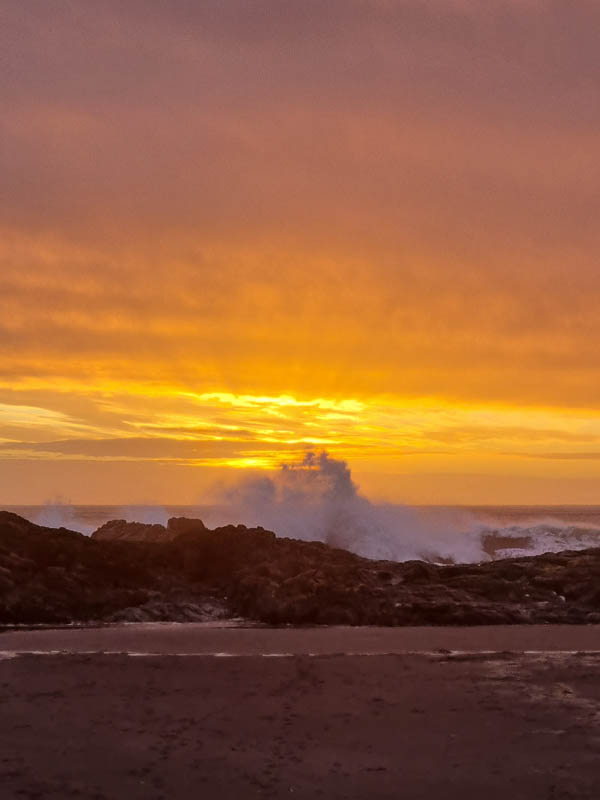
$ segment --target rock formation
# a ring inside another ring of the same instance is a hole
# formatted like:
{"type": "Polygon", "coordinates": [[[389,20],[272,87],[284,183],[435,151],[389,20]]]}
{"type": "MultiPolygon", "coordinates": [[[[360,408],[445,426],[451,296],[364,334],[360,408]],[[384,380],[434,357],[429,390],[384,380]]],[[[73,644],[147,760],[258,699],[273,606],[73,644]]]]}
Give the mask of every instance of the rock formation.
{"type": "Polygon", "coordinates": [[[181,533],[199,532],[207,530],[202,520],[179,517],[169,519],[166,528],[159,524],[149,524],[137,522],[129,522],[125,520],[111,520],[100,527],[92,535],[92,539],[108,541],[166,542],[174,540],[181,533]]]}
{"type": "Polygon", "coordinates": [[[136,522],[128,522],[122,519],[109,521],[96,530],[93,535],[94,539],[106,541],[116,541],[161,542],[171,541],[175,534],[168,530],[163,526],[159,524],[147,524],[136,522]]]}
{"type": "Polygon", "coordinates": [[[174,536],[183,533],[203,531],[207,530],[201,519],[193,519],[182,517],[178,517],[176,518],[169,518],[167,525],[167,529],[168,533],[174,536]]]}
{"type": "Polygon", "coordinates": [[[0,624],[62,623],[96,621],[193,620],[237,616],[272,624],[431,625],[600,622],[600,549],[514,558],[478,564],[440,566],[418,561],[400,563],[369,560],[321,543],[279,538],[265,529],[231,525],[208,531],[200,520],[170,519],[167,527],[115,521],[102,526],[91,538],[65,529],[42,528],[8,512],[0,512],[0,624]]]}

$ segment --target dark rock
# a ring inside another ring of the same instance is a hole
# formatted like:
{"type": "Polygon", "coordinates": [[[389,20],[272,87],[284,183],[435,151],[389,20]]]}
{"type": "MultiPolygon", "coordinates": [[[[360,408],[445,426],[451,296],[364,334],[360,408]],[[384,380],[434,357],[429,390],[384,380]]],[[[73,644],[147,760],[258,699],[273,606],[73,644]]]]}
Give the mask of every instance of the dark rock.
{"type": "Polygon", "coordinates": [[[143,604],[119,610],[110,616],[107,621],[112,622],[149,622],[162,621],[185,622],[205,622],[228,618],[230,614],[224,604],[209,600],[193,602],[151,600],[143,604]]]}
{"type": "Polygon", "coordinates": [[[136,522],[128,522],[124,520],[114,520],[106,523],[95,531],[92,535],[92,539],[107,541],[115,541],[164,542],[172,540],[175,536],[174,532],[168,530],[163,526],[159,524],[147,524],[136,522]]]}
{"type": "Polygon", "coordinates": [[[0,511],[0,623],[58,623],[94,621],[201,620],[237,615],[271,624],[459,625],[545,623],[582,624],[600,620],[600,549],[508,559],[478,564],[440,566],[418,561],[403,563],[372,561],[322,543],[277,538],[273,532],[237,525],[208,530],[200,520],[171,519],[167,527],[115,520],[103,526],[90,538],[68,530],[39,527],[13,514],[0,511]]]}
{"type": "Polygon", "coordinates": [[[489,556],[494,557],[500,552],[505,550],[524,549],[529,549],[532,544],[532,540],[530,536],[513,537],[505,536],[499,536],[497,532],[482,536],[482,548],[489,556]]]}
{"type": "Polygon", "coordinates": [[[189,533],[206,531],[207,529],[201,519],[191,519],[183,517],[175,517],[169,519],[167,525],[167,531],[174,536],[176,536],[182,533],[189,533]]]}

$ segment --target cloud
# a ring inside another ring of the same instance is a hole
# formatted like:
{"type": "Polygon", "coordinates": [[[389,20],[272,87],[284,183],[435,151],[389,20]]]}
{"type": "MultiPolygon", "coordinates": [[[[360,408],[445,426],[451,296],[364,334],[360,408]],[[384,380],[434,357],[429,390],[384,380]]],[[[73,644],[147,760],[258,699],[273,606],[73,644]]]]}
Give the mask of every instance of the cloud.
{"type": "Polygon", "coordinates": [[[528,453],[520,454],[526,457],[553,460],[567,460],[565,461],[590,460],[595,461],[600,460],[600,452],[587,452],[562,452],[528,453]]]}
{"type": "Polygon", "coordinates": [[[592,131],[598,122],[596,52],[597,3],[550,4],[414,2],[410,3],[348,2],[269,3],[89,3],[21,4],[8,10],[2,45],[6,63],[7,103],[3,116],[4,190],[11,201],[6,213],[12,225],[50,229],[109,238],[193,229],[203,237],[271,236],[274,230],[317,240],[377,242],[390,237],[396,245],[416,247],[425,239],[466,253],[478,239],[502,241],[508,228],[521,248],[548,240],[564,245],[595,238],[593,221],[598,175],[592,131]],[[470,219],[456,226],[457,214],[470,219]]]}
{"type": "Polygon", "coordinates": [[[467,443],[477,446],[481,446],[492,441],[517,441],[538,442],[559,441],[585,444],[597,440],[600,436],[600,430],[594,434],[590,432],[576,432],[563,429],[504,425],[500,426],[489,426],[484,424],[479,426],[463,424],[458,427],[436,430],[427,430],[426,434],[428,439],[452,444],[467,443]]]}
{"type": "MultiPolygon", "coordinates": [[[[34,456],[47,455],[77,456],[87,458],[149,460],[182,460],[187,461],[220,458],[242,457],[246,455],[243,441],[214,441],[206,440],[184,441],[171,438],[152,437],[148,438],[96,439],[72,439],[47,442],[11,442],[0,446],[0,450],[10,451],[14,453],[26,453],[34,456]]],[[[270,451],[277,450],[277,445],[253,442],[252,447],[254,451],[270,451]]]]}
{"type": "Polygon", "coordinates": [[[298,451],[318,442],[347,458],[388,458],[382,453],[424,453],[510,452],[519,438],[526,452],[553,451],[553,442],[571,442],[583,450],[595,441],[600,378],[596,344],[600,336],[597,208],[600,187],[597,37],[600,9],[596,1],[352,0],[274,2],[149,0],[79,2],[31,0],[2,10],[3,95],[0,101],[0,330],[2,402],[46,409],[35,426],[33,416],[1,423],[0,437],[28,446],[81,439],[82,444],[54,445],[56,457],[77,457],[187,458],[197,444],[174,441],[220,435],[213,457],[235,458],[236,435],[242,443],[239,458],[263,457],[263,444],[298,451]],[[298,404],[288,407],[264,399],[288,396],[298,404]],[[534,416],[539,408],[550,409],[550,423],[534,416]]]}

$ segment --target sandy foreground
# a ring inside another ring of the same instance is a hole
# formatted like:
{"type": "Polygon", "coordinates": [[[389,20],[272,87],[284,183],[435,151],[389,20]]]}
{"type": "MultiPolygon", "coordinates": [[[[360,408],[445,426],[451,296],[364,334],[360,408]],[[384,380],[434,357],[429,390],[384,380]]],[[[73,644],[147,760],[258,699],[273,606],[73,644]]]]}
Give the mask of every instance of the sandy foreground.
{"type": "Polygon", "coordinates": [[[10,631],[0,634],[0,798],[128,798],[144,800],[203,798],[503,798],[595,798],[600,797],[600,638],[598,628],[578,627],[435,629],[250,629],[149,625],[77,630],[10,631]]]}

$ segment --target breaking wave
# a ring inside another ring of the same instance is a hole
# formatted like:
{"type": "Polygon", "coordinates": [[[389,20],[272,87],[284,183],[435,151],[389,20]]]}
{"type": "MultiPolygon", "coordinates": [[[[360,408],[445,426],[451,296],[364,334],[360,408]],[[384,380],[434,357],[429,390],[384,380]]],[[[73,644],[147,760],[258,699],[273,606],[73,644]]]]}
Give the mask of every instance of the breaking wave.
{"type": "Polygon", "coordinates": [[[599,524],[588,522],[571,522],[555,518],[527,519],[508,523],[501,507],[496,512],[445,508],[423,508],[373,503],[359,493],[347,463],[323,453],[307,453],[300,463],[283,465],[277,475],[246,480],[221,492],[220,501],[229,515],[248,525],[262,525],[282,536],[308,540],[317,539],[335,547],[345,548],[368,558],[402,561],[420,559],[436,562],[478,562],[495,558],[600,546],[600,510],[596,510],[599,524]]]}
{"type": "Polygon", "coordinates": [[[88,534],[110,519],[166,524],[170,516],[201,517],[210,528],[231,523],[265,527],[284,537],[322,541],[332,546],[347,549],[369,558],[399,561],[418,559],[439,563],[479,562],[494,559],[600,546],[600,507],[528,509],[505,506],[478,508],[414,507],[372,502],[359,492],[346,462],[332,457],[327,452],[309,453],[296,464],[284,464],[276,474],[246,479],[233,486],[214,489],[211,505],[176,507],[152,506],[75,506],[59,501],[48,502],[44,507],[13,508],[17,512],[39,524],[54,527],[62,526],[88,534]]]}

